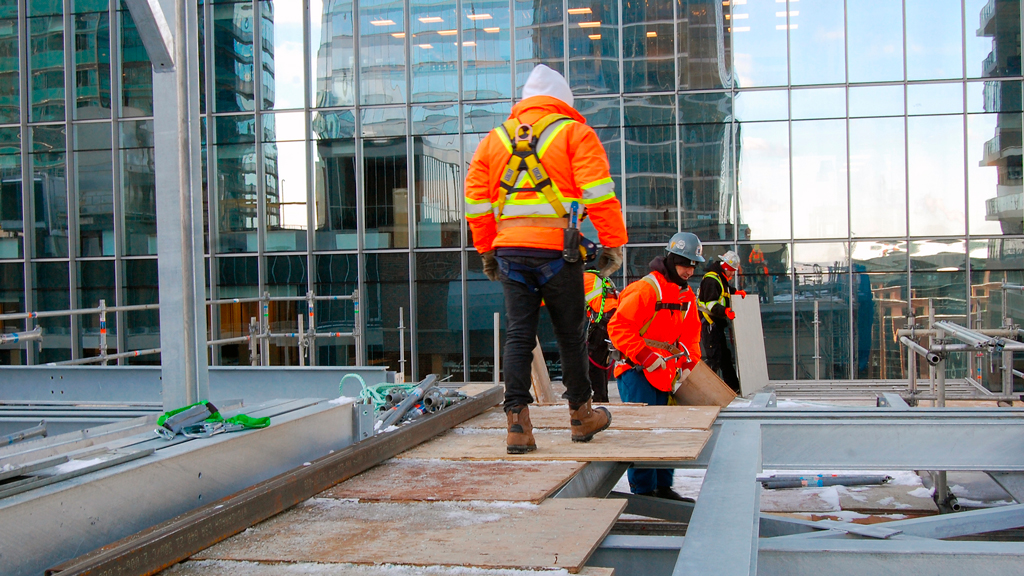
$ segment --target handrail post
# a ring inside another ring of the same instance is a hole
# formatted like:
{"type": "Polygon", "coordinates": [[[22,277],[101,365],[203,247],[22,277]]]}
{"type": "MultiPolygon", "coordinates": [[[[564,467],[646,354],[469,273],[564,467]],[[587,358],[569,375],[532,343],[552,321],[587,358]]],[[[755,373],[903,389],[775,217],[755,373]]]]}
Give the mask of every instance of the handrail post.
{"type": "Polygon", "coordinates": [[[315,355],[316,349],[315,342],[316,336],[315,321],[315,294],[311,289],[307,293],[308,332],[309,366],[316,366],[315,355]]]}
{"type": "Polygon", "coordinates": [[[356,365],[363,365],[365,364],[362,340],[363,338],[361,324],[361,319],[359,313],[359,289],[353,291],[352,296],[354,315],[354,320],[353,333],[355,344],[355,355],[356,365]]]}
{"type": "Polygon", "coordinates": [[[258,352],[257,348],[258,344],[258,333],[257,318],[251,316],[249,326],[249,347],[250,365],[254,367],[258,365],[258,352]]]}
{"type": "Polygon", "coordinates": [[[305,342],[304,317],[301,313],[297,315],[297,334],[298,344],[299,366],[304,368],[305,364],[305,353],[306,349],[305,342]]]}
{"type": "Polygon", "coordinates": [[[107,309],[105,299],[100,299],[99,302],[100,313],[99,311],[100,321],[100,355],[103,359],[101,364],[105,366],[108,365],[107,356],[108,345],[107,338],[106,319],[107,309]]]}
{"type": "Polygon", "coordinates": [[[406,361],[405,357],[404,318],[404,307],[399,307],[399,322],[398,326],[399,338],[399,371],[402,376],[402,380],[404,383],[405,365],[406,361]]]}
{"type": "Polygon", "coordinates": [[[260,364],[265,367],[269,365],[270,328],[269,315],[269,304],[270,300],[269,292],[264,292],[261,298],[262,314],[260,340],[261,360],[260,364]]]}

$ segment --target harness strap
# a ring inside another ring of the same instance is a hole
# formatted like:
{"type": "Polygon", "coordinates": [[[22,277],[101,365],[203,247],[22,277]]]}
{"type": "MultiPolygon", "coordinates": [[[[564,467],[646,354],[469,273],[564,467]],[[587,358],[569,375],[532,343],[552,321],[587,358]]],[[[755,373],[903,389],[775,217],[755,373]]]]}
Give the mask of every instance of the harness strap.
{"type": "Polygon", "coordinates": [[[527,226],[532,227],[553,228],[564,229],[566,225],[564,220],[560,218],[530,217],[518,217],[505,219],[497,221],[497,230],[499,231],[510,228],[525,227],[527,226]]]}
{"type": "Polygon", "coordinates": [[[497,204],[497,218],[500,223],[505,203],[509,195],[516,191],[521,171],[526,171],[534,185],[533,190],[541,193],[554,210],[559,219],[566,218],[567,213],[553,188],[553,184],[542,164],[537,149],[537,144],[550,126],[562,120],[572,121],[569,116],[553,113],[547,115],[532,125],[520,122],[517,118],[511,118],[503,123],[501,127],[512,146],[512,154],[499,182],[501,188],[497,204]]]}
{"type": "Polygon", "coordinates": [[[705,277],[711,276],[719,284],[721,292],[717,301],[697,301],[698,309],[707,323],[714,322],[709,313],[716,302],[724,307],[728,307],[727,302],[730,296],[723,283],[719,275],[715,271],[710,271],[705,274],[705,277]]]}
{"type": "Polygon", "coordinates": [[[533,267],[511,261],[502,257],[496,257],[501,273],[511,280],[525,285],[534,292],[539,292],[540,288],[561,271],[565,263],[563,258],[554,259],[538,267],[533,267]]]}

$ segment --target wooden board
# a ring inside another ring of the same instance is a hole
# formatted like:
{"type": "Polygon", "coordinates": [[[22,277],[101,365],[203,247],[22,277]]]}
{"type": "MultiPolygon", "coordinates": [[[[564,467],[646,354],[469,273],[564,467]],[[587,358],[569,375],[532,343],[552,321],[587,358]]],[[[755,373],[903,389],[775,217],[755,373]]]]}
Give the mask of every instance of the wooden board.
{"type": "Polygon", "coordinates": [[[314,498],[193,556],[195,560],[212,559],[266,562],[309,562],[371,564],[403,564],[433,566],[471,566],[487,568],[563,568],[576,574],[607,534],[626,504],[626,500],[584,499],[552,499],[540,504],[484,505],[457,503],[360,503],[330,499],[314,498]]]}
{"type": "Polygon", "coordinates": [[[468,396],[477,396],[496,386],[501,386],[500,384],[496,385],[492,383],[470,383],[460,387],[459,390],[468,396]]]}
{"type": "Polygon", "coordinates": [[[758,392],[769,383],[764,338],[759,300],[757,294],[752,294],[745,298],[733,298],[731,304],[736,316],[733,322],[733,330],[736,353],[736,365],[742,394],[747,397],[758,392]]]}
{"type": "Polygon", "coordinates": [[[539,503],[564,484],[586,465],[578,462],[460,462],[408,459],[391,459],[320,494],[321,497],[358,499],[362,501],[521,501],[539,503]]]}
{"type": "Polygon", "coordinates": [[[536,345],[532,353],[533,356],[531,366],[531,389],[535,400],[542,403],[558,403],[558,398],[554,392],[543,354],[540,342],[538,337],[536,341],[536,345]]]}
{"type": "Polygon", "coordinates": [[[703,361],[698,361],[689,376],[679,386],[673,394],[677,404],[685,406],[718,406],[723,407],[728,406],[731,401],[736,398],[736,394],[703,361]]]}
{"type": "MultiPolygon", "coordinates": [[[[220,560],[185,561],[161,572],[161,576],[222,576],[226,574],[252,576],[302,575],[315,574],[323,576],[453,576],[452,569],[447,567],[394,565],[374,566],[348,564],[296,563],[280,564],[276,563],[266,564],[220,560]]],[[[550,576],[551,572],[532,571],[512,569],[478,569],[472,571],[473,576],[550,576]]],[[[584,567],[577,573],[581,576],[613,576],[615,569],[600,567],[584,567]]]]}
{"type": "Polygon", "coordinates": [[[540,461],[565,460],[585,462],[596,461],[633,462],[682,461],[695,459],[711,435],[710,431],[696,430],[653,432],[649,431],[611,430],[600,433],[587,443],[572,443],[569,431],[535,430],[534,435],[538,446],[537,450],[524,455],[510,455],[506,453],[505,432],[497,430],[475,429],[453,430],[403,453],[398,458],[440,459],[449,460],[525,460],[540,461]]]}
{"type": "MultiPolygon", "coordinates": [[[[692,429],[709,430],[720,410],[718,406],[654,406],[632,405],[606,405],[613,417],[610,430],[692,429]]],[[[538,406],[530,405],[531,422],[535,428],[550,429],[568,429],[570,425],[569,411],[567,405],[551,406],[538,406]]],[[[467,428],[507,429],[507,418],[499,406],[457,426],[467,428]]]]}

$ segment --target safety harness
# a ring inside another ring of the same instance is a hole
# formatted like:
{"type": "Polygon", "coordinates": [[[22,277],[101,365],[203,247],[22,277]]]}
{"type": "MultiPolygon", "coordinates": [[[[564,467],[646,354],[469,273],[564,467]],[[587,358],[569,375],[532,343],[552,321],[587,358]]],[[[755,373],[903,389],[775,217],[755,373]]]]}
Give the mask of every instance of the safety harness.
{"type": "Polygon", "coordinates": [[[730,295],[719,275],[715,271],[710,271],[705,274],[705,278],[710,277],[714,279],[719,285],[721,290],[719,298],[715,300],[697,302],[699,310],[706,323],[714,323],[710,313],[712,308],[716,302],[725,308],[729,308],[730,295]]]}
{"type": "MultiPolygon", "coordinates": [[[[657,296],[654,313],[639,331],[639,335],[643,337],[653,322],[658,313],[662,310],[679,311],[685,314],[689,307],[688,303],[668,303],[662,302],[662,293],[660,285],[656,278],[652,274],[649,274],[641,278],[655,289],[657,296]]],[[[667,351],[674,355],[684,351],[681,349],[674,344],[650,339],[645,337],[644,340],[647,345],[667,351]]]]}

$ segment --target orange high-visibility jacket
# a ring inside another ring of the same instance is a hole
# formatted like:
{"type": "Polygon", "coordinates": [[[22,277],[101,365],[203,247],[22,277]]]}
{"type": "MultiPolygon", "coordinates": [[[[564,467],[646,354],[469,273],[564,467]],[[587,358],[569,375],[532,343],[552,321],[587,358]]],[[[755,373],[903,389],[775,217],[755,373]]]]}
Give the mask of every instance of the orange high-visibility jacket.
{"type": "MultiPolygon", "coordinates": [[[[683,344],[690,355],[690,363],[684,358],[668,361],[666,368],[643,374],[656,389],[671,392],[677,368],[691,368],[700,358],[700,335],[701,325],[696,304],[696,296],[688,286],[684,289],[669,281],[659,272],[655,271],[650,273],[657,281],[662,303],[676,303],[688,306],[686,312],[665,309],[655,312],[655,306],[659,299],[657,291],[651,284],[642,279],[631,283],[620,293],[617,311],[609,323],[608,331],[611,342],[623,356],[638,365],[641,358],[653,352],[665,357],[672,355],[670,351],[649,345],[644,339],[675,345],[683,344]],[[654,317],[643,336],[639,331],[654,317]]],[[[621,362],[616,365],[614,373],[616,377],[632,367],[629,363],[621,362]]]]}
{"type": "MultiPolygon", "coordinates": [[[[520,122],[534,124],[551,113],[564,114],[572,119],[551,124],[542,142],[538,142],[537,151],[542,165],[552,181],[554,191],[568,213],[573,200],[580,203],[580,214],[585,207],[598,232],[600,243],[607,247],[623,246],[628,240],[619,202],[615,194],[605,150],[596,134],[575,109],[558,99],[550,96],[532,96],[513,106],[510,118],[518,118],[520,122]]],[[[498,229],[495,218],[500,194],[500,178],[512,155],[512,146],[502,128],[498,127],[487,135],[477,149],[468,170],[465,189],[466,214],[476,250],[481,254],[499,246],[563,250],[563,231],[554,227],[524,226],[498,229]]],[[[542,193],[535,192],[516,192],[508,195],[501,216],[502,220],[524,217],[558,219],[557,214],[542,193]]]]}
{"type": "MultiPolygon", "coordinates": [[[[584,283],[585,299],[595,317],[601,310],[601,306],[603,287],[603,281],[598,275],[592,272],[586,271],[584,274],[584,283]]],[[[617,308],[618,300],[614,294],[609,294],[604,297],[604,304],[603,309],[605,313],[604,318],[608,318],[608,314],[617,308]]]]}

